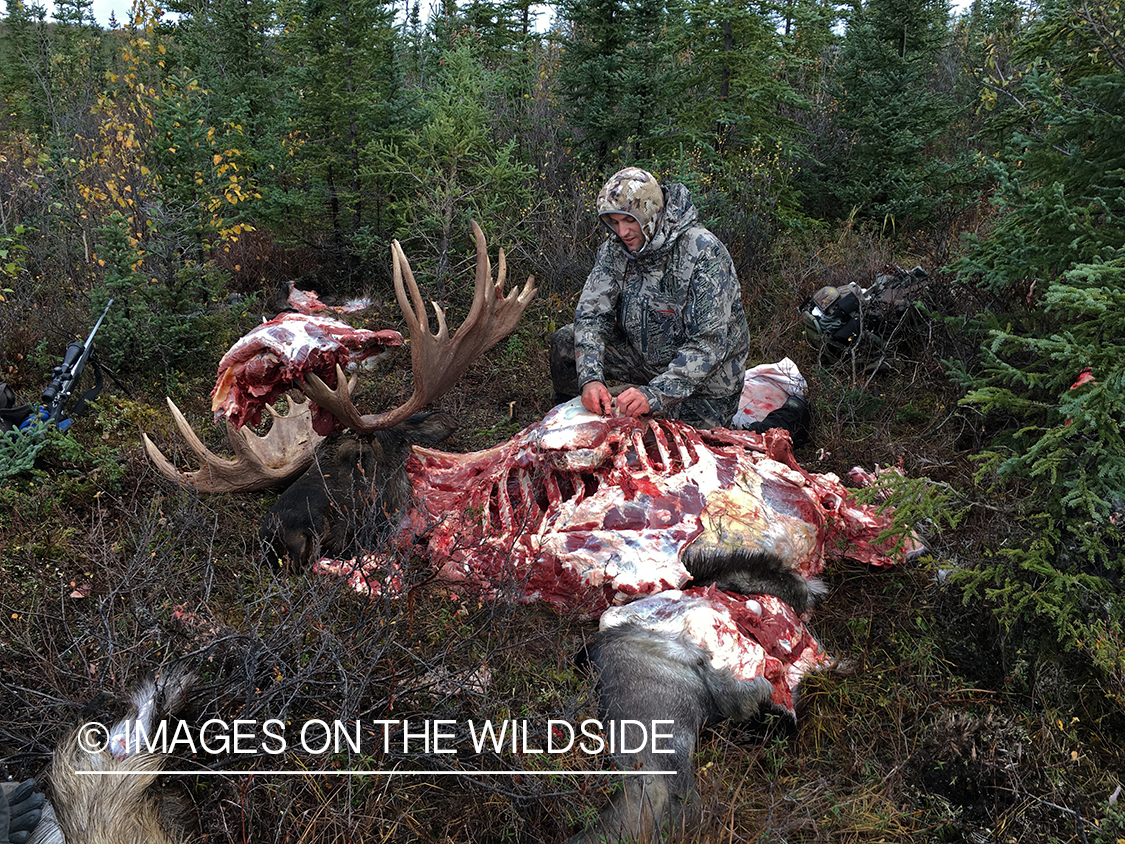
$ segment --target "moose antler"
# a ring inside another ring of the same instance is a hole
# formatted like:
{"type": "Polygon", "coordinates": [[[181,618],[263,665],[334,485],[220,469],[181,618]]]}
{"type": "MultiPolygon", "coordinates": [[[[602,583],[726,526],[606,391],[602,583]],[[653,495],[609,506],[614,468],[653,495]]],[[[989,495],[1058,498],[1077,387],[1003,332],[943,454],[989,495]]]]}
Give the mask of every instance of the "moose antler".
{"type": "MultiPolygon", "coordinates": [[[[305,378],[304,393],[317,404],[330,412],[346,426],[358,432],[368,433],[394,426],[448,391],[473,361],[513,330],[524,310],[537,291],[531,275],[521,290],[513,290],[505,297],[506,261],[503,249],[499,250],[497,279],[494,285],[484,234],[474,220],[471,224],[476,244],[476,273],[474,298],[468,315],[451,340],[448,335],[444,309],[433,303],[438,325],[437,333],[431,333],[426,319],[425,306],[408,262],[398,241],[392,243],[393,273],[396,297],[409,328],[414,388],[411,397],[396,409],[379,414],[361,415],[352,403],[348,391],[330,388],[313,373],[305,378]],[[403,279],[411,294],[408,301],[403,279]]],[[[342,370],[337,366],[338,383],[343,383],[342,370]]]]}
{"type": "MultiPolygon", "coordinates": [[[[310,401],[290,398],[289,412],[284,416],[268,404],[267,409],[273,419],[267,435],[259,436],[247,428],[238,429],[227,419],[227,435],[235,459],[220,457],[211,452],[201,441],[172,400],[167,398],[167,403],[177,427],[203,465],[201,469],[191,472],[178,470],[154,444],[146,434],[142,433],[146,453],[159,472],[170,480],[201,492],[251,491],[282,485],[306,469],[311,463],[317,446],[323,438],[313,430],[310,401]]],[[[345,389],[355,387],[355,377],[351,381],[345,389]]]]}
{"type": "MultiPolygon", "coordinates": [[[[361,415],[350,398],[357,378],[347,381],[337,364],[337,387],[333,390],[314,374],[307,375],[304,386],[306,396],[350,429],[363,433],[392,427],[448,391],[472,361],[512,331],[536,291],[533,277],[529,277],[521,291],[504,295],[506,264],[503,249],[499,253],[498,277],[494,285],[483,232],[474,221],[472,225],[477,251],[475,295],[468,317],[450,340],[443,310],[434,304],[439,328],[432,334],[425,319],[425,307],[412,272],[397,240],[391,245],[396,296],[410,329],[414,392],[403,405],[380,415],[361,415]]],[[[204,467],[192,472],[178,470],[143,433],[146,452],[160,473],[178,484],[204,492],[247,491],[282,485],[308,467],[322,438],[312,428],[312,408],[307,400],[291,402],[289,414],[283,416],[267,404],[273,422],[263,438],[244,428],[237,430],[228,418],[226,430],[235,459],[222,458],[208,450],[169,398],[168,405],[178,428],[204,467]]]]}

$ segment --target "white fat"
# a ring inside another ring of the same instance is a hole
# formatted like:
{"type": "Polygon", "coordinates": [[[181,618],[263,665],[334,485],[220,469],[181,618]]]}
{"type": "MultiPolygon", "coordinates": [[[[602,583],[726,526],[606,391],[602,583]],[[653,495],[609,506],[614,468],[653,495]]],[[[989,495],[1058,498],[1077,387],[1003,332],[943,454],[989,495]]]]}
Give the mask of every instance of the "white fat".
{"type": "MultiPolygon", "coordinates": [[[[628,622],[633,622],[659,635],[673,639],[686,638],[708,654],[712,666],[718,670],[726,669],[740,679],[749,680],[763,676],[766,654],[763,646],[738,628],[725,605],[699,595],[688,597],[678,590],[670,590],[623,606],[610,608],[601,616],[600,629],[606,630],[628,622]]],[[[761,607],[757,604],[760,617],[761,607]]]]}

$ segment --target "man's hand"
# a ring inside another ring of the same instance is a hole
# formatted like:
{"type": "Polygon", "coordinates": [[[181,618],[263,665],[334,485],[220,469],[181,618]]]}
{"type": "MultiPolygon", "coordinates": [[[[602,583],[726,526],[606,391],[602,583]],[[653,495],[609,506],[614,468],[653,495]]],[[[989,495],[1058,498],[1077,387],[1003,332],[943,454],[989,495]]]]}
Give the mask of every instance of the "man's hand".
{"type": "Polygon", "coordinates": [[[608,389],[604,383],[597,381],[591,381],[583,386],[581,398],[583,406],[590,412],[602,415],[614,415],[613,399],[608,389]]]}
{"type": "Polygon", "coordinates": [[[646,397],[636,387],[630,387],[624,390],[616,399],[616,403],[604,382],[588,382],[582,389],[582,402],[584,407],[591,412],[606,416],[619,415],[636,417],[644,415],[650,412],[650,406],[646,397]]]}
{"type": "Polygon", "coordinates": [[[36,791],[34,780],[29,779],[20,784],[6,783],[0,784],[0,844],[25,844],[41,818],[44,795],[36,791]]]}
{"type": "Polygon", "coordinates": [[[617,398],[617,412],[621,415],[637,417],[650,413],[650,406],[646,397],[636,387],[630,387],[621,393],[617,398]]]}

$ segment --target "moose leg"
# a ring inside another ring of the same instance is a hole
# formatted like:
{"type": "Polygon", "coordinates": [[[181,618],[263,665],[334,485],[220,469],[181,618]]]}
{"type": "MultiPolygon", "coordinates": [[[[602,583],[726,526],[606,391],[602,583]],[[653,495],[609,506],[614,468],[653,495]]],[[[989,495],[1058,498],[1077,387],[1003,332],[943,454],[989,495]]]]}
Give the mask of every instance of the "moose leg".
{"type": "Polygon", "coordinates": [[[628,622],[600,632],[592,657],[598,672],[598,686],[603,722],[639,721],[651,730],[653,721],[671,721],[672,745],[657,748],[649,741],[640,753],[615,755],[619,768],[630,773],[594,826],[570,839],[571,844],[587,842],[660,840],[675,830],[688,828],[695,822],[697,794],[694,781],[693,758],[699,731],[706,722],[729,716],[741,720],[754,717],[773,691],[765,677],[743,682],[727,672],[714,669],[706,653],[688,640],[628,622]]]}
{"type": "Polygon", "coordinates": [[[820,602],[827,593],[827,586],[817,578],[806,578],[777,555],[762,551],[751,551],[744,549],[716,549],[696,552],[689,550],[684,556],[684,564],[692,576],[692,586],[705,586],[713,583],[719,589],[746,595],[766,594],[775,596],[786,602],[799,614],[803,614],[820,602]]]}

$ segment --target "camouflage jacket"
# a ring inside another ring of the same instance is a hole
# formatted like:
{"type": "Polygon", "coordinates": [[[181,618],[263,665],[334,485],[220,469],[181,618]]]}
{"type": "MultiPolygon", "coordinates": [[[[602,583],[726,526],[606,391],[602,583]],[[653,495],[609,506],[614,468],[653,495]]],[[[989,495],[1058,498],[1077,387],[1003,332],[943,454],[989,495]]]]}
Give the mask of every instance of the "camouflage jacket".
{"type": "Polygon", "coordinates": [[[595,265],[584,286],[575,315],[575,347],[580,385],[603,380],[603,352],[606,340],[619,325],[631,345],[652,368],[662,370],[647,386],[638,385],[655,413],[689,397],[728,397],[742,390],[750,335],[742,305],[740,285],[729,252],[709,230],[697,225],[697,212],[686,188],[679,184],[666,185],[664,209],[656,235],[636,254],[630,253],[616,236],[609,237],[598,250],[595,265]]]}

